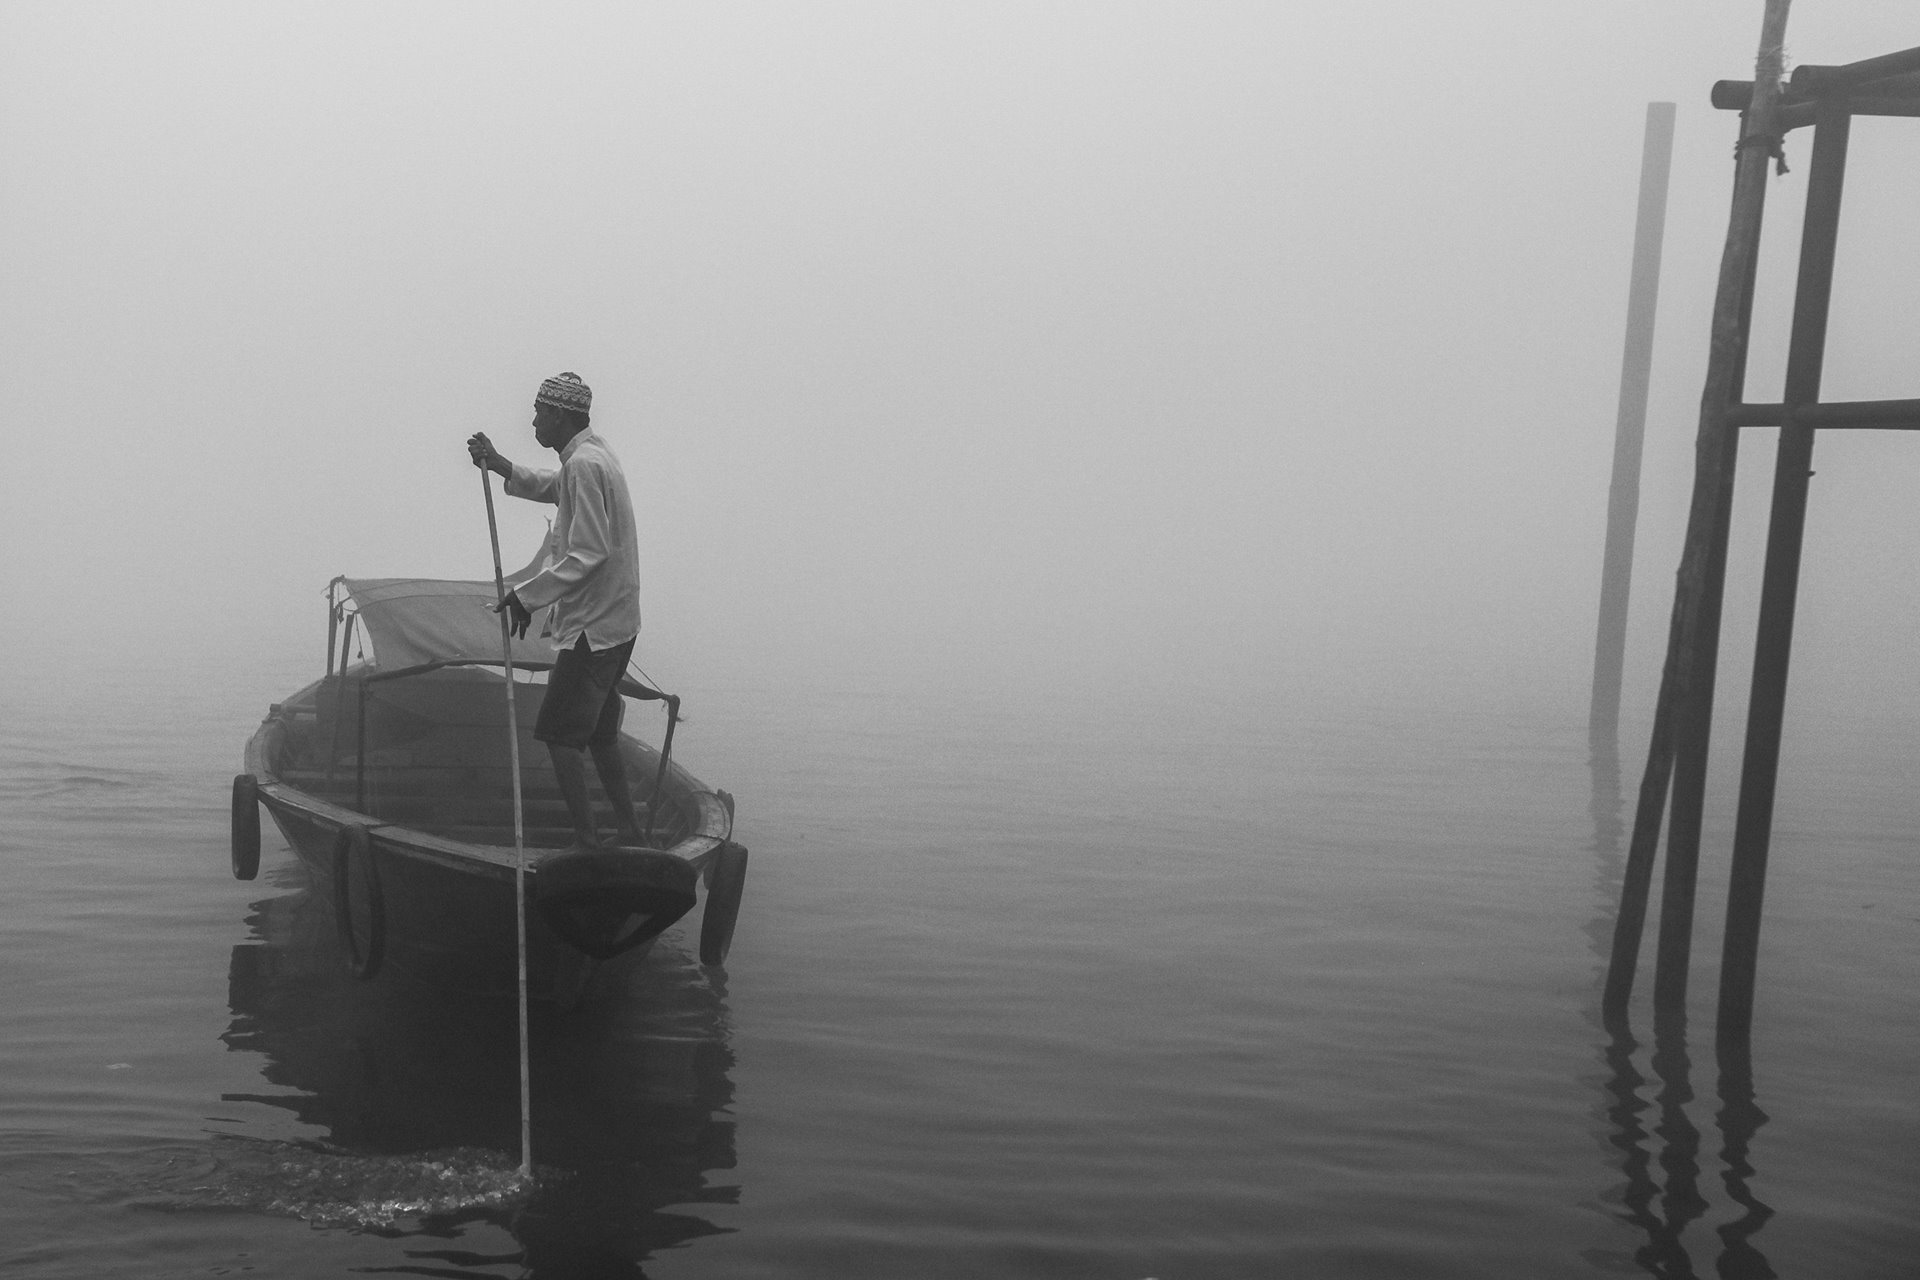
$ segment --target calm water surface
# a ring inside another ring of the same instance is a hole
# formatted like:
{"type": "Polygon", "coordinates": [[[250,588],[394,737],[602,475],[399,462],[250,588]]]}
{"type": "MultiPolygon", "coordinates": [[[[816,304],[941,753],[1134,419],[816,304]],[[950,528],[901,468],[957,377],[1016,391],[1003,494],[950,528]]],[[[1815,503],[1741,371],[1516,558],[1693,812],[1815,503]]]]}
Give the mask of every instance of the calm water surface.
{"type": "Polygon", "coordinates": [[[732,960],[724,976],[701,971],[678,931],[605,1002],[534,1028],[536,1188],[516,1187],[515,1032],[511,1005],[342,975],[328,917],[270,824],[261,879],[239,884],[227,872],[227,792],[244,740],[269,703],[309,677],[292,669],[218,681],[211,671],[125,682],[110,694],[21,688],[0,709],[0,854],[11,876],[0,921],[0,1274],[39,1277],[262,1275],[606,1276],[1533,1277],[1609,1274],[1896,1277],[1920,1275],[1920,902],[1920,728],[1803,718],[1787,751],[1750,1090],[1722,1077],[1710,1044],[1725,814],[1703,879],[1693,1035],[1656,1045],[1610,1044],[1593,1011],[1618,867],[1615,801],[1596,792],[1577,718],[1432,706],[1366,710],[1227,700],[1011,703],[773,690],[694,691],[676,750],[702,779],[737,792],[753,867],[732,960]]]}

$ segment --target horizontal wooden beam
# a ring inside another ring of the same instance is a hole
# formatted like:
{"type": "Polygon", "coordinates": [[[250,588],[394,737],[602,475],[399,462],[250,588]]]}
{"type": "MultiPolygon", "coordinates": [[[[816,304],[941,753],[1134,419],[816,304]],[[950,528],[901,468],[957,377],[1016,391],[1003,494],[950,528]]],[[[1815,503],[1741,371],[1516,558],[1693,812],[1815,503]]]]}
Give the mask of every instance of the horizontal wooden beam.
{"type": "Polygon", "coordinates": [[[1795,68],[1788,85],[1789,91],[1798,94],[1815,95],[1835,90],[1858,89],[1869,86],[1878,91],[1881,82],[1920,71],[1920,47],[1842,65],[1803,65],[1795,68]]]}
{"type": "MultiPolygon", "coordinates": [[[[1854,92],[1856,113],[1860,101],[1899,101],[1920,97],[1920,72],[1893,78],[1861,87],[1854,92]]],[[[1752,80],[1719,80],[1710,89],[1710,102],[1715,108],[1725,110],[1745,110],[1750,102],[1753,84],[1752,80]]],[[[1820,94],[1801,91],[1789,87],[1782,92],[1782,106],[1808,105],[1817,100],[1820,94]]]]}
{"type": "MultiPolygon", "coordinates": [[[[1793,414],[1799,424],[1822,429],[1865,429],[1920,430],[1920,399],[1829,402],[1799,406],[1793,414]]],[[[1785,421],[1788,406],[1778,403],[1754,403],[1734,405],[1728,419],[1731,425],[1742,427],[1778,427],[1785,421]]]]}
{"type": "MultiPolygon", "coordinates": [[[[1869,86],[1867,90],[1852,97],[1848,104],[1851,114],[1858,116],[1901,117],[1920,116],[1920,74],[1891,80],[1869,86]]],[[[1788,92],[1783,97],[1779,115],[1782,133],[1813,124],[1817,99],[1788,92]]],[[[1747,109],[1753,86],[1751,81],[1723,80],[1715,83],[1710,93],[1711,105],[1720,110],[1743,111],[1747,109]]]]}

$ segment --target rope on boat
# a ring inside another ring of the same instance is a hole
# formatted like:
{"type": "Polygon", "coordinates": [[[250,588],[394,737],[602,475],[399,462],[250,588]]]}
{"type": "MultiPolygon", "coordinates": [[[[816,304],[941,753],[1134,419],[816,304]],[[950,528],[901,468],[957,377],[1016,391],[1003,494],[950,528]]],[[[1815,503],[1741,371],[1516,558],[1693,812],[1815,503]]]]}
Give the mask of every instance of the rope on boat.
{"type": "Polygon", "coordinates": [[[637,682],[641,689],[635,696],[648,701],[660,701],[665,705],[668,719],[653,787],[647,799],[647,819],[642,831],[642,847],[651,847],[654,824],[661,805],[664,781],[667,775],[675,727],[678,723],[689,723],[688,718],[680,714],[680,698],[676,695],[665,693],[638,662],[630,657],[627,670],[629,680],[634,678],[633,673],[638,672],[637,682]]]}
{"type": "Polygon", "coordinates": [[[668,769],[675,726],[679,719],[680,698],[676,695],[665,695],[668,718],[659,764],[649,800],[647,820],[643,832],[643,845],[651,847],[653,829],[663,796],[663,788],[668,769]]]}
{"type": "Polygon", "coordinates": [[[530,1177],[532,1173],[530,1122],[529,1029],[527,961],[524,819],[515,701],[509,613],[505,606],[506,592],[489,473],[484,463],[477,462],[481,473],[495,573],[505,679],[514,826],[518,991],[521,1154],[520,1174],[530,1177]]]}

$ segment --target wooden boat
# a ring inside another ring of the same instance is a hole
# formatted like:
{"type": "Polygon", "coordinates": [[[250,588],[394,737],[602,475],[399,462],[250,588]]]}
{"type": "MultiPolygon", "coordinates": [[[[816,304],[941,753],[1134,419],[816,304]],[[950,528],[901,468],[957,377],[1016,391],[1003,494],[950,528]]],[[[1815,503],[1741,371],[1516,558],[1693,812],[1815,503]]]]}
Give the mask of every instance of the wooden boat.
{"type": "MultiPolygon", "coordinates": [[[[516,861],[506,685],[492,583],[414,579],[340,580],[330,586],[327,674],[274,706],[248,743],[233,795],[233,870],[243,880],[258,873],[260,807],[273,819],[332,906],[349,969],[367,980],[389,967],[467,989],[511,991],[517,982],[516,861]],[[356,625],[373,648],[372,659],[348,662],[356,625]]],[[[619,744],[641,820],[654,837],[644,849],[613,849],[611,813],[595,794],[604,851],[563,853],[575,836],[544,746],[531,738],[553,652],[538,639],[513,641],[514,692],[527,868],[526,935],[530,993],[571,1004],[601,962],[642,955],[659,933],[691,909],[704,888],[699,950],[703,964],[720,965],[727,956],[744,884],[747,850],[731,841],[733,803],[669,758],[680,701],[628,679],[622,695],[667,702],[668,727],[660,750],[623,734],[619,744]]]]}

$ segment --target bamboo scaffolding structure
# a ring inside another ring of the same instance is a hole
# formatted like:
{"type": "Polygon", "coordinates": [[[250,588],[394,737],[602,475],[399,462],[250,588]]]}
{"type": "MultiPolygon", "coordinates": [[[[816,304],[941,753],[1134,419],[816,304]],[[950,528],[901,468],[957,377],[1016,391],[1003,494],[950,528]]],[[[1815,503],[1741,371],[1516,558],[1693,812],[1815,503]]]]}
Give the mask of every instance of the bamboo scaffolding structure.
{"type": "Polygon", "coordinates": [[[1635,975],[1661,821],[1673,788],[1656,977],[1656,1010],[1676,1016],[1684,1011],[1707,755],[1738,432],[1729,418],[1742,390],[1753,280],[1764,211],[1768,165],[1781,144],[1779,115],[1785,29],[1791,0],[1766,0],[1754,81],[1737,148],[1733,200],[1718,278],[1696,445],[1696,466],[1686,534],[1677,575],[1668,646],[1629,851],[1603,1003],[1605,1017],[1623,1022],[1635,975]]]}
{"type": "Polygon", "coordinates": [[[1783,398],[1785,412],[1780,431],[1729,886],[1717,1030],[1718,1041],[1746,1041],[1750,1027],[1761,912],[1776,785],[1815,427],[1799,418],[1799,407],[1817,401],[1823,368],[1851,115],[1844,89],[1821,98],[1818,106],[1783,398]]]}

